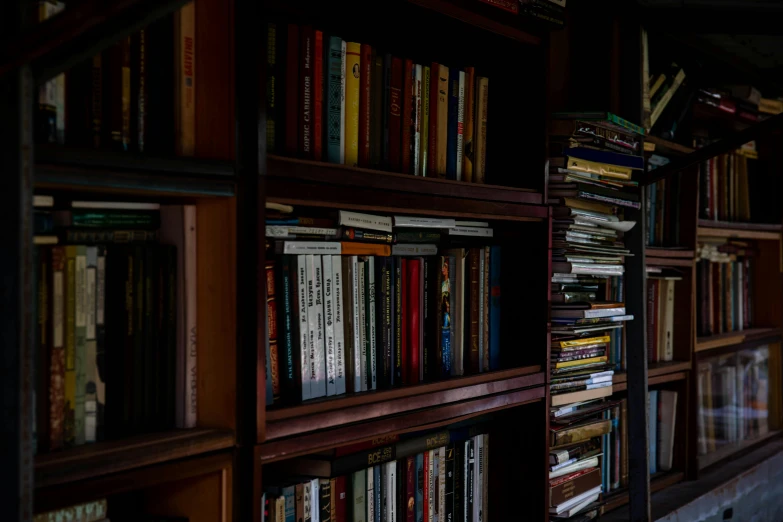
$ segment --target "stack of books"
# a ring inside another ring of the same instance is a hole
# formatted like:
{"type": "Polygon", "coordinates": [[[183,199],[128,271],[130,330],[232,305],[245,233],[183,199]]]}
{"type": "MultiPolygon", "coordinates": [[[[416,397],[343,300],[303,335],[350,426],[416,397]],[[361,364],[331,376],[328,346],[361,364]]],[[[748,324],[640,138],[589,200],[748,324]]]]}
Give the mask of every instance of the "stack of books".
{"type": "Polygon", "coordinates": [[[422,436],[413,436],[400,440],[395,436],[388,440],[383,438],[335,450],[333,455],[301,458],[286,462],[283,469],[271,471],[279,477],[280,486],[267,488],[264,494],[264,512],[262,520],[270,522],[284,522],[288,520],[300,520],[344,522],[361,521],[373,522],[411,520],[489,520],[489,434],[477,432],[475,427],[444,431],[422,436]],[[367,468],[368,461],[375,464],[367,468]]]}
{"type": "Polygon", "coordinates": [[[384,216],[341,211],[314,216],[288,209],[268,211],[266,232],[269,253],[266,266],[269,331],[268,398],[287,403],[334,395],[388,388],[501,369],[500,310],[501,246],[491,245],[493,233],[487,222],[462,222],[449,219],[408,216],[384,216]]]}
{"type": "Polygon", "coordinates": [[[553,467],[550,479],[555,481],[563,471],[585,474],[574,478],[574,497],[563,503],[550,505],[550,515],[563,518],[573,516],[620,483],[620,403],[604,402],[611,395],[614,371],[624,367],[622,326],[634,317],[625,313],[623,281],[624,260],[630,253],[623,243],[623,234],[634,226],[635,222],[623,220],[623,209],[641,209],[638,184],[631,179],[633,171],[645,168],[641,140],[642,129],[610,113],[571,113],[554,115],[550,150],[560,155],[549,159],[548,203],[554,206],[552,253],[552,338],[550,368],[551,375],[552,449],[556,452],[565,449],[568,458],[553,467]],[[567,445],[585,443],[588,450],[567,445]],[[572,447],[579,456],[570,456],[572,447]]]}
{"type": "Polygon", "coordinates": [[[353,42],[308,26],[268,23],[267,28],[267,151],[273,153],[352,166],[387,170],[393,172],[479,183],[484,183],[487,173],[486,165],[488,78],[479,75],[473,67],[460,68],[435,62],[422,64],[381,50],[366,43],[353,42]]]}
{"type": "Polygon", "coordinates": [[[697,251],[697,319],[699,335],[706,336],[747,329],[753,324],[755,312],[754,301],[756,249],[748,242],[722,238],[710,238],[709,243],[705,237],[697,251]]]}
{"type": "Polygon", "coordinates": [[[194,206],[135,202],[57,201],[51,196],[35,195],[34,306],[36,318],[35,435],[39,453],[160,429],[189,428],[197,426],[196,347],[196,211],[194,206]]]}

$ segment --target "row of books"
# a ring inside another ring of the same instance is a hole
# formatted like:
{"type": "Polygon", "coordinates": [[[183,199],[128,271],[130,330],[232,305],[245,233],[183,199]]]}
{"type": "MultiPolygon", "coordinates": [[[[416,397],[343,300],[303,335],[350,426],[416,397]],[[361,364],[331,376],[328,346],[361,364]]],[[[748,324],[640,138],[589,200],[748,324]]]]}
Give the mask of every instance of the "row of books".
{"type": "Polygon", "coordinates": [[[421,64],[383,52],[368,44],[348,41],[309,26],[269,23],[267,27],[267,151],[309,159],[416,175],[484,183],[486,176],[488,78],[477,75],[473,67],[460,68],[439,63],[421,64]]]}
{"type": "Polygon", "coordinates": [[[708,160],[700,165],[699,195],[700,205],[699,212],[701,218],[717,221],[734,221],[747,222],[751,220],[751,211],[752,191],[762,187],[755,187],[755,179],[753,175],[754,160],[748,158],[746,153],[736,153],[724,154],[708,160]]]}
{"type": "Polygon", "coordinates": [[[423,440],[416,438],[404,440],[394,445],[369,449],[370,453],[378,455],[378,464],[368,467],[366,452],[337,459],[366,466],[354,471],[321,460],[316,464],[294,462],[288,471],[294,470],[297,476],[311,475],[305,482],[300,479],[281,487],[268,488],[264,494],[264,511],[262,520],[270,522],[287,522],[293,520],[348,522],[402,522],[410,520],[440,520],[489,521],[489,434],[466,435],[470,429],[460,429],[433,434],[423,440]]]}
{"type": "MultiPolygon", "coordinates": [[[[33,517],[33,522],[110,522],[108,515],[108,503],[107,499],[101,499],[36,514],[33,517]]],[[[147,522],[188,522],[188,518],[184,517],[176,516],[134,515],[132,519],[147,522]]],[[[123,521],[127,519],[128,514],[126,509],[121,516],[123,521]]]]}
{"type": "Polygon", "coordinates": [[[682,280],[681,275],[662,273],[648,273],[647,282],[647,355],[649,362],[657,362],[672,361],[674,357],[674,340],[673,336],[674,324],[675,292],[676,282],[682,280]]]}
{"type": "Polygon", "coordinates": [[[699,335],[712,335],[747,329],[753,324],[755,312],[754,299],[755,273],[754,250],[747,242],[716,239],[714,243],[701,242],[697,252],[697,318],[699,335]]]}
{"type": "Polygon", "coordinates": [[[649,390],[648,395],[649,412],[648,421],[648,433],[649,463],[650,475],[661,471],[670,471],[673,465],[674,437],[676,426],[676,419],[678,392],[670,390],[649,390]]]}
{"type": "MultiPolygon", "coordinates": [[[[196,423],[195,358],[195,244],[195,209],[191,206],[163,206],[153,203],[71,202],[68,208],[36,207],[36,239],[49,244],[35,247],[36,383],[35,436],[39,453],[128,435],[135,432],[178,427],[194,427],[196,423]]],[[[53,198],[36,196],[36,203],[53,204],[53,198]]]]}
{"type": "Polygon", "coordinates": [[[680,245],[681,183],[681,176],[677,174],[669,178],[654,183],[648,186],[646,192],[646,210],[648,227],[647,246],[676,246],[680,245]]]}
{"type": "MultiPolygon", "coordinates": [[[[166,154],[193,155],[195,142],[195,7],[191,2],[173,15],[162,18],[124,38],[104,51],[60,74],[40,86],[36,116],[36,142],[41,143],[57,143],[71,146],[166,154]]],[[[58,0],[40,0],[38,20],[42,22],[56,15],[65,8],[65,2],[58,0]]]]}
{"type": "Polygon", "coordinates": [[[769,432],[770,407],[773,390],[780,387],[770,370],[772,362],[772,352],[780,350],[763,345],[755,348],[713,358],[699,363],[697,379],[698,393],[698,452],[702,455],[716,451],[727,445],[734,444],[760,437],[769,432]]]}

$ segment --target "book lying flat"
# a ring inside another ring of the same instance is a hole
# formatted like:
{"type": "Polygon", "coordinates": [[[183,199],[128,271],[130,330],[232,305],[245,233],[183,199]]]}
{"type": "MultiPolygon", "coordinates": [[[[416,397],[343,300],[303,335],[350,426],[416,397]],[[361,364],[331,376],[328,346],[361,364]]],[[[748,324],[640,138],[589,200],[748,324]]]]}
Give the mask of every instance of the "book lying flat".
{"type": "Polygon", "coordinates": [[[571,393],[558,394],[551,397],[551,406],[559,406],[577,402],[586,401],[592,399],[607,397],[612,396],[612,386],[608,386],[599,388],[579,391],[571,393]]]}

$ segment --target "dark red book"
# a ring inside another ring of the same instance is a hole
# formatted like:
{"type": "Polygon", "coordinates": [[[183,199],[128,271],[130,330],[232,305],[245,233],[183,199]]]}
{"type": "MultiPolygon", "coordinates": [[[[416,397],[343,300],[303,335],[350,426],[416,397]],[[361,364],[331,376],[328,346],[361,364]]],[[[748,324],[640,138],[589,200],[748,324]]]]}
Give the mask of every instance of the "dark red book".
{"type": "Polygon", "coordinates": [[[303,26],[300,30],[300,75],[299,101],[300,105],[299,116],[299,156],[306,158],[312,158],[312,149],[313,105],[314,100],[313,91],[314,53],[314,33],[311,26],[303,26]]]}
{"type": "Polygon", "coordinates": [[[323,35],[322,31],[316,30],[314,33],[314,68],[312,88],[314,102],[313,107],[313,127],[311,148],[313,153],[312,158],[317,161],[323,161],[323,134],[324,94],[324,64],[323,35]]]}
{"type": "MultiPolygon", "coordinates": [[[[477,248],[470,248],[468,254],[469,282],[468,280],[469,306],[468,316],[470,321],[468,332],[469,332],[469,351],[468,364],[466,369],[466,373],[475,374],[479,373],[480,369],[479,352],[479,338],[481,334],[483,326],[483,322],[479,316],[480,304],[480,278],[483,277],[480,271],[480,257],[482,253],[481,249],[477,248]]],[[[463,347],[463,358],[466,352],[463,347]]],[[[454,274],[454,279],[460,276],[454,274]]]]}
{"type": "Polygon", "coordinates": [[[421,144],[428,147],[428,160],[427,171],[430,176],[436,177],[437,165],[436,153],[437,145],[438,113],[438,84],[437,77],[439,69],[439,65],[434,61],[431,66],[430,92],[423,94],[429,96],[430,100],[429,107],[429,121],[428,144],[421,144]]]}
{"type": "Polygon", "coordinates": [[[402,331],[401,333],[402,345],[401,355],[402,381],[403,386],[409,384],[409,360],[408,349],[409,341],[408,337],[409,325],[408,315],[409,301],[406,294],[409,292],[408,281],[409,276],[408,271],[409,260],[403,257],[399,259],[401,263],[401,272],[402,282],[401,287],[402,291],[401,302],[401,319],[402,317],[401,325],[402,331]]]}
{"type": "Polygon", "coordinates": [[[360,64],[361,70],[360,83],[359,128],[359,139],[358,166],[366,168],[370,166],[370,146],[371,142],[370,138],[371,122],[371,81],[374,61],[373,58],[373,50],[371,46],[366,44],[361,44],[361,52],[360,64]]]}
{"type": "Polygon", "coordinates": [[[412,384],[418,383],[420,374],[419,361],[420,337],[420,275],[422,259],[409,259],[407,263],[407,278],[406,282],[407,293],[406,297],[408,310],[408,314],[403,316],[408,323],[408,358],[409,364],[408,368],[409,376],[408,381],[412,384]]]}
{"type": "Polygon", "coordinates": [[[415,475],[416,471],[415,467],[415,456],[409,456],[406,460],[406,484],[405,507],[406,511],[405,518],[405,522],[416,522],[416,490],[415,475]]]}
{"type": "Polygon", "coordinates": [[[392,172],[400,172],[401,168],[401,135],[403,96],[403,64],[400,58],[392,58],[390,94],[389,101],[389,167],[392,172]]]}
{"type": "Polygon", "coordinates": [[[298,26],[294,24],[288,24],[286,56],[286,85],[285,122],[285,150],[288,155],[295,155],[298,153],[299,91],[299,33],[298,26]]]}
{"type": "Polygon", "coordinates": [[[347,499],[348,495],[347,488],[346,476],[339,476],[334,479],[334,483],[332,495],[335,505],[335,520],[332,522],[349,522],[347,519],[347,499]]]}
{"type": "Polygon", "coordinates": [[[413,61],[407,58],[404,63],[403,76],[403,109],[401,121],[402,129],[401,146],[401,173],[410,173],[412,166],[411,155],[412,135],[412,131],[411,117],[414,111],[413,80],[413,61]]]}

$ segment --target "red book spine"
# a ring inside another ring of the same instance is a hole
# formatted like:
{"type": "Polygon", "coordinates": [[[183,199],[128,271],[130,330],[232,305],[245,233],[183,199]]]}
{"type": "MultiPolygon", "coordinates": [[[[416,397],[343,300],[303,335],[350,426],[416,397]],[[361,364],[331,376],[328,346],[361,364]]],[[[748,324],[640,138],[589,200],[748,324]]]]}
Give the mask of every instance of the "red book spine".
{"type": "Polygon", "coordinates": [[[419,367],[420,327],[420,312],[419,308],[420,286],[420,273],[421,259],[410,259],[407,263],[407,298],[408,313],[405,317],[409,317],[409,326],[408,330],[409,336],[408,347],[409,373],[409,383],[414,384],[419,382],[419,375],[420,371],[419,367]]]}
{"type": "Polygon", "coordinates": [[[400,172],[401,160],[401,126],[402,122],[401,118],[403,101],[402,97],[403,77],[403,67],[401,58],[392,58],[389,106],[389,167],[392,172],[400,172]]]}
{"type": "Polygon", "coordinates": [[[435,176],[437,165],[436,153],[437,145],[438,113],[438,82],[437,77],[439,69],[439,65],[433,61],[431,68],[430,92],[424,94],[430,96],[429,128],[428,137],[429,143],[422,146],[428,146],[428,162],[427,171],[431,176],[435,176]]]}
{"type": "Polygon", "coordinates": [[[362,43],[360,52],[361,54],[360,65],[362,69],[360,79],[361,83],[360,88],[359,123],[359,149],[358,162],[359,166],[366,168],[370,166],[370,156],[371,104],[371,79],[374,60],[373,61],[372,46],[362,43]]]}
{"type": "Polygon", "coordinates": [[[289,23],[287,32],[286,81],[285,128],[285,150],[288,155],[296,155],[298,152],[298,118],[299,100],[298,96],[299,90],[299,37],[298,26],[289,23]]]}
{"type": "Polygon", "coordinates": [[[313,73],[314,65],[313,61],[314,47],[313,45],[314,35],[312,27],[306,26],[301,28],[300,39],[301,39],[300,54],[300,107],[299,152],[301,157],[308,158],[312,158],[312,132],[313,98],[312,92],[313,82],[313,73]]]}
{"type": "Polygon", "coordinates": [[[422,520],[426,522],[429,520],[429,496],[431,493],[429,489],[429,451],[423,451],[423,465],[424,475],[422,488],[423,492],[422,498],[423,500],[423,510],[422,508],[423,515],[422,520]]]}
{"type": "Polygon", "coordinates": [[[333,497],[335,500],[335,510],[336,516],[334,522],[347,522],[347,501],[346,480],[346,476],[340,476],[335,479],[335,488],[337,490],[333,492],[333,497]]]}
{"type": "Polygon", "coordinates": [[[416,522],[416,517],[415,500],[416,496],[415,485],[415,456],[409,456],[406,460],[406,514],[405,518],[406,522],[416,522]]]}
{"type": "Polygon", "coordinates": [[[401,271],[402,282],[401,287],[402,291],[401,302],[402,333],[401,331],[402,347],[401,354],[402,382],[403,386],[409,384],[408,343],[409,345],[408,332],[409,328],[408,319],[408,303],[407,294],[409,290],[408,285],[408,268],[409,260],[403,258],[399,258],[402,264],[401,271]]]}
{"type": "Polygon", "coordinates": [[[324,65],[323,32],[316,29],[314,36],[314,53],[315,51],[313,82],[313,91],[314,105],[312,143],[313,159],[317,161],[323,161],[323,111],[324,89],[324,65]]]}
{"type": "Polygon", "coordinates": [[[403,108],[401,120],[402,129],[401,146],[401,173],[410,173],[411,167],[411,146],[412,142],[411,123],[411,116],[413,112],[413,63],[411,59],[406,59],[404,64],[403,75],[403,89],[402,93],[403,99],[403,108]]]}

